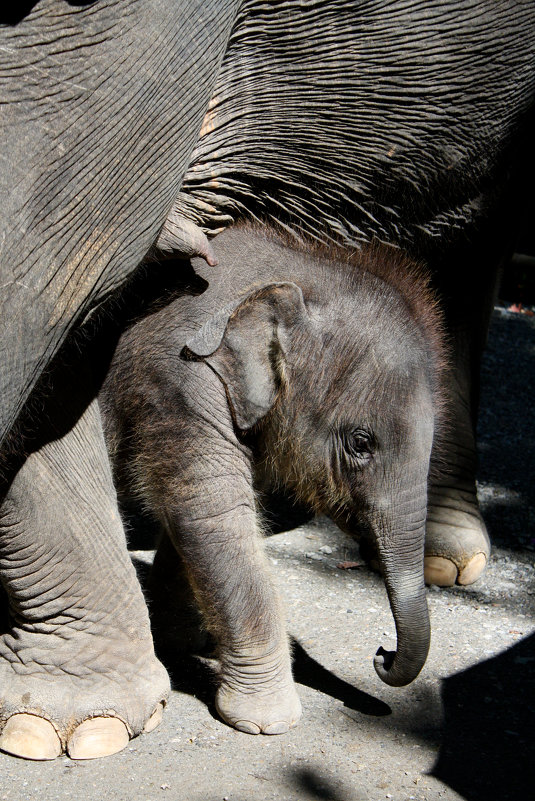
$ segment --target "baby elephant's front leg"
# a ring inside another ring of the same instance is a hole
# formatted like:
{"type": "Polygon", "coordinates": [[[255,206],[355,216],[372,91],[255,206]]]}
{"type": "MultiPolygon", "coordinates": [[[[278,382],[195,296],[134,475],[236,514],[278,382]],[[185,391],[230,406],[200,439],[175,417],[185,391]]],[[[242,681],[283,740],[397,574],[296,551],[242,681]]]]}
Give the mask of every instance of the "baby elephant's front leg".
{"type": "Polygon", "coordinates": [[[217,431],[208,439],[213,446],[208,449],[206,431],[189,431],[188,443],[186,459],[182,448],[182,458],[173,489],[165,492],[166,523],[171,538],[186,563],[190,579],[207,625],[218,643],[222,674],[216,700],[217,711],[226,722],[247,733],[280,734],[295,726],[301,716],[301,707],[292,678],[290,657],[281,602],[267,563],[255,510],[251,471],[247,454],[231,433],[224,440],[217,431]]]}

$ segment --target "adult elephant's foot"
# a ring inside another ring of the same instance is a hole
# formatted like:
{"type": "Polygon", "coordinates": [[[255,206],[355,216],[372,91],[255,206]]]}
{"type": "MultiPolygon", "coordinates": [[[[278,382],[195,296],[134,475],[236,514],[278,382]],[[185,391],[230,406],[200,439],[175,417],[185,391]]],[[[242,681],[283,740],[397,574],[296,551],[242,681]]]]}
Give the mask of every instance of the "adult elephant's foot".
{"type": "Polygon", "coordinates": [[[88,624],[85,633],[70,632],[68,626],[60,633],[39,634],[22,628],[0,638],[0,750],[26,759],[50,760],[65,752],[73,759],[90,759],[114,754],[126,746],[131,738],[158,726],[169,689],[168,675],[152,653],[152,643],[132,630],[128,636],[106,633],[88,624]]]}
{"type": "Polygon", "coordinates": [[[4,496],[0,511],[0,576],[9,600],[8,630],[0,635],[0,749],[28,759],[52,759],[64,751],[76,760],[107,756],[124,748],[130,738],[157,725],[170,687],[167,673],[154,654],[147,608],[127,549],[106,454],[97,405],[94,401],[64,436],[51,436],[25,460],[7,486],[1,488],[4,496]]]}
{"type": "Polygon", "coordinates": [[[239,730],[251,734],[265,734],[272,735],[285,733],[297,725],[302,713],[301,705],[289,667],[278,671],[269,670],[251,660],[248,666],[226,671],[216,696],[216,709],[224,721],[239,730]]]}
{"type": "Polygon", "coordinates": [[[490,543],[486,527],[480,512],[475,491],[465,490],[439,486],[430,490],[428,498],[428,506],[424,562],[426,583],[440,586],[467,585],[474,583],[484,572],[490,555],[490,543]]]}

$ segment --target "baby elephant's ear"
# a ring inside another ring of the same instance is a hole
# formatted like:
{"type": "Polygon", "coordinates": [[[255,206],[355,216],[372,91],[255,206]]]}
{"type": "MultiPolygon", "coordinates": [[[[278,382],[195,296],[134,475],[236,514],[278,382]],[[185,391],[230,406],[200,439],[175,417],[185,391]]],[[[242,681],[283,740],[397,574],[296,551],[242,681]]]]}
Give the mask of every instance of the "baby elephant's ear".
{"type": "Polygon", "coordinates": [[[285,282],[271,284],[255,291],[233,308],[225,310],[210,320],[186,345],[182,353],[183,357],[191,359],[201,358],[208,363],[224,383],[235,422],[238,428],[246,430],[255,425],[272,407],[282,386],[284,370],[283,365],[292,330],[306,324],[307,313],[301,290],[295,283],[285,282]]]}

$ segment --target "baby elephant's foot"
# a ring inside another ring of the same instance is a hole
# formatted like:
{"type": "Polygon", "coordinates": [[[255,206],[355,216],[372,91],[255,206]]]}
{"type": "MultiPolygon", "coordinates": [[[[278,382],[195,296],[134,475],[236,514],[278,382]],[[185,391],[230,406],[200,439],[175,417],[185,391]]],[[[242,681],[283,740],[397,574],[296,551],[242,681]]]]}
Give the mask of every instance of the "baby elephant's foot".
{"type": "Polygon", "coordinates": [[[289,667],[277,673],[262,673],[257,665],[229,673],[225,672],[216,696],[216,708],[223,720],[238,730],[251,734],[283,734],[297,725],[302,713],[301,705],[289,667]]]}
{"type": "MultiPolygon", "coordinates": [[[[35,651],[31,652],[29,643],[25,653],[17,650],[17,640],[10,635],[0,637],[0,750],[27,759],[48,761],[66,752],[72,759],[89,759],[111,755],[123,749],[132,737],[155,728],[160,721],[168,691],[168,678],[164,669],[151,652],[153,646],[139,642],[137,647],[121,649],[119,642],[113,653],[102,651],[98,656],[89,637],[86,650],[88,660],[69,658],[60,637],[51,634],[36,638],[35,651]],[[37,640],[48,644],[46,649],[41,647],[37,640]],[[63,650],[64,655],[58,659],[53,657],[63,650]],[[47,651],[50,658],[45,662],[47,651]]],[[[31,634],[26,633],[21,640],[32,640],[31,634]]]]}
{"type": "Polygon", "coordinates": [[[438,487],[430,491],[429,496],[425,549],[425,583],[441,586],[466,585],[474,583],[484,572],[490,555],[490,543],[485,524],[482,518],[475,493],[456,489],[438,487]]]}

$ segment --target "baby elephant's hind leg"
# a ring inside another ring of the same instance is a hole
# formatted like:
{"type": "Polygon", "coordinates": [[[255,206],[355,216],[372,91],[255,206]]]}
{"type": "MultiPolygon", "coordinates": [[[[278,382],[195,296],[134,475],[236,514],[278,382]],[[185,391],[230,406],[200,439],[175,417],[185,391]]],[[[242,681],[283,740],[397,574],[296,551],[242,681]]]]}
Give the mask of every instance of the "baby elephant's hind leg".
{"type": "Polygon", "coordinates": [[[154,561],[149,577],[146,593],[150,611],[151,625],[157,649],[170,663],[174,658],[193,653],[207,653],[207,649],[213,650],[213,644],[204,626],[201,614],[191,586],[186,566],[166,533],[162,532],[154,561]]]}

